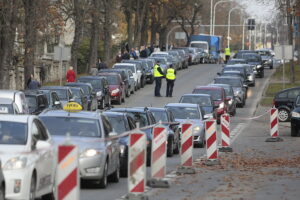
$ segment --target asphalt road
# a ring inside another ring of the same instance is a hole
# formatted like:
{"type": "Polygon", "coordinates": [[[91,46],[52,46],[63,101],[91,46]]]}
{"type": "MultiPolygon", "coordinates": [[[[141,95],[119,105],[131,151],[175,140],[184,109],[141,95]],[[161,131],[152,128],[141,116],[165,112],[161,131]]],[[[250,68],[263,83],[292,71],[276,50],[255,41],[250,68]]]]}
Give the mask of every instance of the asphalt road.
{"type": "MultiPolygon", "coordinates": [[[[161,98],[154,97],[154,85],[148,85],[144,88],[138,91],[128,99],[127,97],[125,104],[122,104],[121,107],[148,106],[163,107],[165,104],[173,102],[178,102],[180,98],[183,94],[190,93],[196,85],[205,85],[213,82],[217,72],[221,71],[222,67],[221,65],[209,64],[202,64],[200,65],[192,66],[187,69],[178,72],[174,88],[174,93],[172,98],[163,97],[161,98]]],[[[258,100],[262,94],[262,91],[271,73],[271,70],[265,68],[265,78],[261,79],[256,79],[256,87],[252,88],[250,87],[248,91],[248,99],[244,108],[238,108],[236,116],[231,119],[232,140],[236,140],[240,134],[249,122],[248,118],[253,116],[258,100]]],[[[97,200],[101,199],[110,200],[118,199],[127,194],[127,179],[122,177],[119,183],[110,183],[106,189],[93,188],[92,184],[81,189],[81,193],[80,195],[82,200],[97,200]]],[[[177,154],[172,157],[167,159],[167,173],[173,174],[180,162],[180,158],[177,154]]],[[[194,159],[202,158],[205,154],[205,149],[196,148],[194,151],[194,159]]],[[[161,94],[165,95],[166,82],[163,82],[162,87],[161,94]]],[[[150,168],[148,166],[147,171],[148,177],[150,172],[150,168]]],[[[153,194],[153,191],[149,191],[149,195],[153,194]]]]}

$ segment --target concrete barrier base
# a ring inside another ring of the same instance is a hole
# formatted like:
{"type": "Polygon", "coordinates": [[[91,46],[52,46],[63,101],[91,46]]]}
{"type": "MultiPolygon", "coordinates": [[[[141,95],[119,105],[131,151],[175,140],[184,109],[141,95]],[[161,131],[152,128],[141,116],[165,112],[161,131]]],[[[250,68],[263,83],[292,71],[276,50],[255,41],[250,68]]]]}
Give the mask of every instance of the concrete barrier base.
{"type": "Polygon", "coordinates": [[[168,180],[164,179],[162,179],[152,178],[147,181],[147,186],[154,188],[169,188],[170,186],[170,184],[168,180]]]}
{"type": "Polygon", "coordinates": [[[128,193],[125,197],[124,199],[129,200],[149,200],[148,196],[144,194],[138,194],[128,193]]]}
{"type": "Polygon", "coordinates": [[[204,163],[205,165],[210,166],[220,165],[220,161],[215,159],[216,160],[206,160],[204,163]]]}
{"type": "Polygon", "coordinates": [[[177,168],[176,174],[195,174],[196,173],[195,169],[191,167],[181,166],[177,168]]]}
{"type": "Polygon", "coordinates": [[[220,147],[219,150],[219,152],[233,152],[233,149],[230,147],[220,147]]]}
{"type": "Polygon", "coordinates": [[[268,138],[264,141],[267,142],[281,142],[284,140],[282,138],[278,137],[270,137],[272,138],[268,138]]]}

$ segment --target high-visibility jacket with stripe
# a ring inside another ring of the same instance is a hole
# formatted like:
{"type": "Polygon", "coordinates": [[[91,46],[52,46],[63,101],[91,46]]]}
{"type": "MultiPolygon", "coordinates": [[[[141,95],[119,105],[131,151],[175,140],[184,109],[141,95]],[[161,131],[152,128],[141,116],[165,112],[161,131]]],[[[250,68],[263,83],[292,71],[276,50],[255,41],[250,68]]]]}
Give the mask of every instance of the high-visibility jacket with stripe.
{"type": "Polygon", "coordinates": [[[153,73],[154,77],[163,77],[164,75],[159,72],[158,69],[159,68],[161,67],[159,65],[155,65],[154,68],[154,69],[153,73]]]}
{"type": "Polygon", "coordinates": [[[225,54],[226,56],[230,56],[231,55],[230,48],[225,48],[225,54]]]}
{"type": "Polygon", "coordinates": [[[166,79],[171,80],[175,80],[176,79],[175,70],[172,68],[170,68],[167,70],[166,79]]]}

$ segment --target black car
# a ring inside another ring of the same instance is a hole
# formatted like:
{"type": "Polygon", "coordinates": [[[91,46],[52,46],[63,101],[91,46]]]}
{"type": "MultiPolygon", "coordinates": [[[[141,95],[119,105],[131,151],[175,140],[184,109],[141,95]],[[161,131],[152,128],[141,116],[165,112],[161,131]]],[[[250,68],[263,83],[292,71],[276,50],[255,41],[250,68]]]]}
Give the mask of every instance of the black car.
{"type": "Polygon", "coordinates": [[[156,122],[156,121],[153,115],[148,109],[147,107],[143,108],[113,108],[109,111],[118,112],[128,113],[134,120],[135,124],[138,124],[139,128],[144,132],[146,133],[147,137],[147,166],[150,166],[151,164],[151,149],[152,141],[153,127],[149,127],[150,125],[154,125],[156,122]]]}
{"type": "Polygon", "coordinates": [[[47,97],[44,93],[40,92],[37,90],[28,90],[23,93],[25,93],[25,97],[28,104],[29,109],[29,113],[32,114],[37,115],[41,113],[44,110],[49,107],[49,105],[47,97]]]}
{"type": "Polygon", "coordinates": [[[165,126],[167,130],[168,134],[167,143],[167,155],[168,157],[172,157],[174,153],[177,154],[179,153],[180,147],[180,130],[178,126],[180,124],[177,122],[175,122],[175,119],[172,113],[165,108],[148,107],[148,108],[152,113],[154,117],[157,122],[161,121],[163,126],[165,126]]]}
{"type": "Polygon", "coordinates": [[[84,93],[87,97],[88,101],[88,110],[89,110],[93,111],[97,109],[97,102],[96,95],[93,91],[93,88],[91,84],[89,83],[84,83],[74,82],[72,83],[66,83],[65,86],[71,87],[75,87],[82,88],[84,92],[84,93]]]}
{"type": "Polygon", "coordinates": [[[104,109],[106,107],[104,106],[110,107],[111,105],[111,100],[110,96],[109,87],[107,80],[105,77],[91,76],[82,76],[77,79],[77,82],[82,83],[89,83],[92,85],[93,89],[93,93],[96,95],[98,108],[100,109],[104,109]]]}
{"type": "Polygon", "coordinates": [[[75,87],[70,87],[71,90],[73,95],[73,100],[82,106],[82,110],[88,110],[88,99],[86,95],[84,93],[83,89],[75,87]]]}
{"type": "Polygon", "coordinates": [[[146,61],[142,59],[138,60],[122,60],[122,63],[130,63],[137,64],[137,69],[141,71],[142,75],[141,76],[141,80],[140,87],[143,88],[145,86],[146,82],[146,72],[148,68],[148,66],[147,61],[146,61]]]}
{"type": "Polygon", "coordinates": [[[244,59],[248,62],[246,63],[253,66],[256,73],[256,76],[262,78],[264,77],[264,69],[262,59],[260,55],[254,52],[255,53],[238,53],[236,58],[239,58],[244,59]]]}
{"type": "MultiPolygon", "coordinates": [[[[103,113],[108,119],[114,131],[119,135],[124,134],[122,133],[128,132],[136,128],[136,126],[133,119],[130,115],[130,114],[125,113],[113,112],[106,111],[108,112],[103,112],[103,113]]],[[[121,176],[126,177],[128,176],[128,152],[129,136],[127,135],[119,138],[120,148],[120,172],[121,176]]]]}
{"type": "Polygon", "coordinates": [[[268,68],[273,69],[273,55],[272,55],[270,50],[266,49],[262,49],[260,50],[256,50],[256,52],[260,55],[261,55],[263,63],[264,68],[265,67],[270,67],[268,68]]]}
{"type": "Polygon", "coordinates": [[[152,84],[154,82],[153,69],[155,65],[155,60],[150,58],[143,59],[141,60],[145,60],[147,62],[148,66],[147,70],[146,71],[146,79],[147,83],[152,84]]]}
{"type": "Polygon", "coordinates": [[[293,108],[296,98],[300,93],[300,87],[294,87],[296,88],[292,88],[286,89],[281,91],[276,94],[273,100],[273,104],[278,110],[278,115],[279,121],[284,122],[286,122],[290,120],[290,115],[291,111],[293,108]]]}

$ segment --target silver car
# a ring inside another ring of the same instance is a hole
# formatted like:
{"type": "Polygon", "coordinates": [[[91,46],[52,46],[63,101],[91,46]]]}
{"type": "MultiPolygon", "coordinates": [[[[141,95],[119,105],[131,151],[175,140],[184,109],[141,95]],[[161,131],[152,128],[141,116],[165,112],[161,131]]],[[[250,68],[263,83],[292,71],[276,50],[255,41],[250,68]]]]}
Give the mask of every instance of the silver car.
{"type": "Polygon", "coordinates": [[[10,100],[17,106],[19,113],[24,114],[29,114],[29,110],[28,105],[26,100],[25,95],[22,91],[12,90],[0,90],[0,96],[1,100],[3,98],[10,100]]]}
{"type": "Polygon", "coordinates": [[[117,135],[112,130],[110,123],[104,115],[98,112],[93,112],[83,111],[72,113],[62,110],[55,110],[49,111],[49,110],[40,114],[41,119],[49,130],[50,134],[51,134],[55,144],[56,145],[63,143],[66,138],[66,135],[69,134],[71,138],[72,143],[78,146],[80,155],[79,163],[80,175],[81,180],[86,180],[97,181],[100,188],[106,188],[107,184],[107,177],[111,176],[111,182],[119,182],[120,162],[119,160],[120,150],[119,144],[117,139],[110,138],[117,135]]]}
{"type": "Polygon", "coordinates": [[[203,120],[203,114],[198,104],[180,103],[170,103],[165,106],[165,108],[169,111],[171,111],[177,122],[183,123],[187,121],[191,121],[193,124],[193,137],[194,145],[196,145],[200,147],[204,147],[205,141],[205,129],[203,120]]]}

